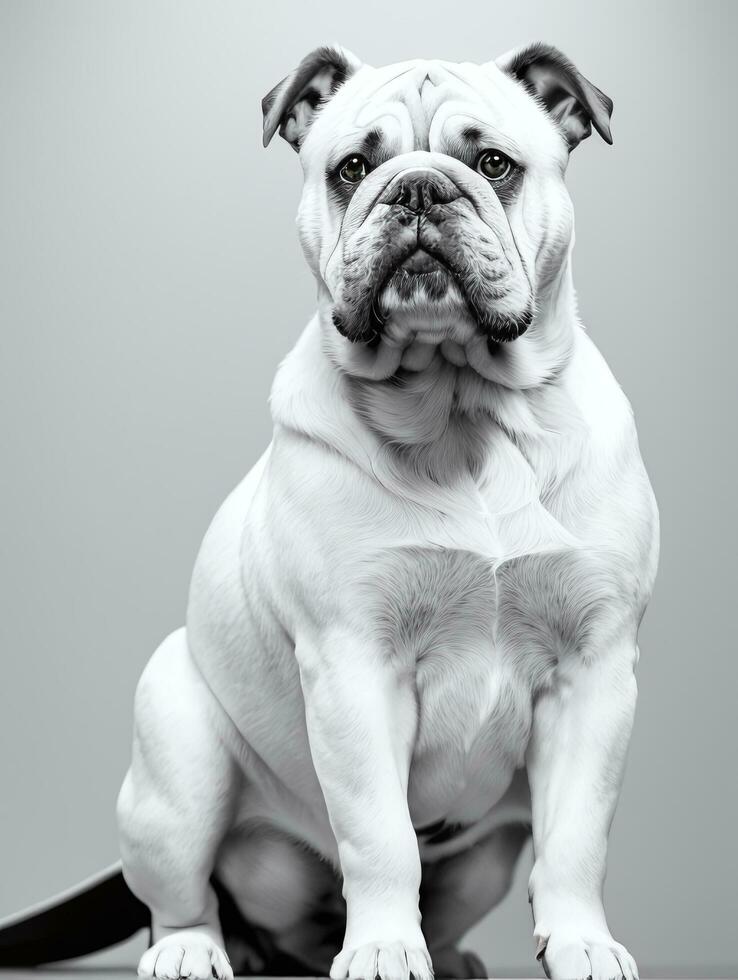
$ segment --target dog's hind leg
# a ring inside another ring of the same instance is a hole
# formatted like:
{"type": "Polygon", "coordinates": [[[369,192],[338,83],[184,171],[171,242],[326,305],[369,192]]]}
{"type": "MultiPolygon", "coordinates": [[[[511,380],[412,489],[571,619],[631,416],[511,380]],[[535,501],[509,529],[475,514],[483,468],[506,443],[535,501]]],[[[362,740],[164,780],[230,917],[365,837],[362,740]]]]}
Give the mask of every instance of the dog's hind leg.
{"type": "Polygon", "coordinates": [[[240,770],[228,745],[234,745],[229,721],[199,673],[190,656],[184,628],[167,638],[148,663],[136,692],[132,765],[121,788],[118,811],[124,877],[131,889],[151,909],[153,945],[140,959],[139,976],[172,979],[188,976],[192,980],[231,980],[233,974],[223,947],[216,895],[210,883],[218,849],[229,828],[241,779],[240,770]]]}
{"type": "Polygon", "coordinates": [[[278,976],[289,968],[289,975],[327,976],[337,947],[345,929],[345,904],[341,895],[341,878],[331,865],[294,837],[274,826],[256,822],[242,826],[229,835],[219,853],[216,877],[225,887],[246,922],[268,937],[262,948],[262,969],[249,962],[249,971],[278,976]],[[285,957],[290,957],[290,965],[285,964],[285,957]]]}
{"type": "Polygon", "coordinates": [[[530,837],[530,827],[521,823],[498,826],[489,835],[467,850],[424,867],[420,895],[423,930],[427,939],[436,975],[453,978],[485,977],[488,973],[476,954],[460,951],[456,945],[466,932],[502,900],[510,888],[516,863],[526,842],[530,837]]]}

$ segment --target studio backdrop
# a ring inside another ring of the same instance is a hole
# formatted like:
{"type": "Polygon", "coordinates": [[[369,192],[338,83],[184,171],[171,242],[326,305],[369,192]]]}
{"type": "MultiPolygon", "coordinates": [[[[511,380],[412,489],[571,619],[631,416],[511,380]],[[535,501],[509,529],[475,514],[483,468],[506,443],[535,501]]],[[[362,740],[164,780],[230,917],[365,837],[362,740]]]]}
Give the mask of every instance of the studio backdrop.
{"type": "MultiPolygon", "coordinates": [[[[190,570],[203,533],[224,496],[252,466],[270,439],[269,387],[276,368],[314,311],[314,287],[293,228],[301,181],[298,158],[282,140],[262,149],[260,99],[316,44],[339,41],[371,65],[419,57],[484,62],[528,40],[556,43],[614,102],[612,147],[593,137],[573,156],[567,180],[576,211],[575,275],[581,316],[635,408],[643,456],[660,505],[662,546],[656,590],[640,633],[639,704],[625,782],[612,834],[606,895],[611,928],[627,940],[645,975],[736,975],[735,568],[735,369],[735,42],[738,8],[732,2],[476,2],[370,3],[126,2],[3,0],[0,4],[0,313],[1,466],[0,916],[43,898],[116,860],[115,799],[129,759],[134,686],[148,657],[164,636],[183,622],[190,570]]],[[[499,972],[531,971],[532,944],[526,885],[531,857],[526,850],[511,895],[467,940],[499,972]]],[[[145,940],[106,954],[106,962],[134,964],[145,940]]]]}

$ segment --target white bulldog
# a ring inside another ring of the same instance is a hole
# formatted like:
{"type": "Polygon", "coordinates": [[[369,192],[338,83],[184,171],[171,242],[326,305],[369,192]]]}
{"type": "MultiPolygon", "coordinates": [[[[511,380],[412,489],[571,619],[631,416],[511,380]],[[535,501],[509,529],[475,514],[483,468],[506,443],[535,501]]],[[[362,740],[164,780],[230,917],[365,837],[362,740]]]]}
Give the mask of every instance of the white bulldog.
{"type": "Polygon", "coordinates": [[[272,394],[274,440],[254,469],[226,501],[208,531],[194,570],[186,626],[165,640],[146,668],[136,694],[134,757],[118,805],[124,878],[152,913],[154,943],[140,961],[141,977],[231,978],[212,879],[223,884],[246,920],[316,975],[387,980],[449,976],[479,976],[484,967],[456,944],[503,896],[532,826],[535,861],[529,885],[538,957],[551,978],[636,978],[636,962],[608,929],[602,899],[608,833],[620,787],[636,701],[637,630],[655,579],[658,517],[627,400],[578,320],[571,271],[574,215],[563,179],[570,151],[594,128],[609,142],[612,103],[554,48],[536,43],[483,66],[418,60],[375,70],[338,47],[315,50],[264,99],[264,144],[278,131],[298,151],[306,179],[298,216],[299,237],[318,286],[318,311],[277,373],[272,394]]]}

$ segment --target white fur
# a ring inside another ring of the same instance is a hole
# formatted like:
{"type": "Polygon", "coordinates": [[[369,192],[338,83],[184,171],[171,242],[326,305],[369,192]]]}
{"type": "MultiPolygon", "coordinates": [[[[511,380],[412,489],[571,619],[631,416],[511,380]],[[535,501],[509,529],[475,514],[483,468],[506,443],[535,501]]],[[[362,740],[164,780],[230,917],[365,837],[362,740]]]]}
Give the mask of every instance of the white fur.
{"type": "Polygon", "coordinates": [[[578,321],[570,269],[573,217],[563,181],[566,153],[560,134],[538,104],[497,68],[423,62],[357,72],[316,116],[301,149],[306,181],[299,217],[300,237],[319,284],[319,310],[279,369],[271,396],[275,436],[263,458],[223,505],[206,536],[193,575],[186,629],[167,639],[145,671],[137,693],[134,757],[119,803],[125,875],[134,891],[152,907],[156,944],[140,963],[145,976],[209,975],[228,976],[209,877],[216,868],[249,919],[271,930],[279,945],[325,970],[330,960],[308,923],[321,894],[341,874],[348,915],[345,940],[330,976],[429,977],[428,948],[450,970],[454,943],[505,891],[519,845],[506,835],[514,822],[532,818],[536,860],[530,884],[535,934],[551,977],[635,975],[633,959],[609,934],[602,905],[606,837],[619,790],[635,700],[636,631],[656,573],[657,517],[628,402],[578,321]],[[376,219],[375,194],[409,167],[444,173],[466,188],[488,228],[520,253],[508,302],[519,303],[532,288],[537,312],[530,329],[495,360],[480,341],[459,298],[432,317],[387,296],[388,330],[376,351],[344,339],[330,323],[331,305],[342,287],[347,243],[376,219]],[[482,179],[443,151],[451,133],[468,120],[488,128],[527,165],[523,191],[507,214],[482,179]],[[381,123],[395,140],[395,156],[367,178],[343,218],[325,194],[325,160],[349,152],[358,133],[381,123]],[[442,820],[467,824],[463,833],[438,844],[417,842],[415,829],[442,820]],[[423,935],[418,902],[421,875],[431,883],[424,919],[449,936],[423,935]],[[383,382],[402,362],[410,373],[401,391],[383,382]],[[468,859],[475,844],[490,866],[468,859]]]}

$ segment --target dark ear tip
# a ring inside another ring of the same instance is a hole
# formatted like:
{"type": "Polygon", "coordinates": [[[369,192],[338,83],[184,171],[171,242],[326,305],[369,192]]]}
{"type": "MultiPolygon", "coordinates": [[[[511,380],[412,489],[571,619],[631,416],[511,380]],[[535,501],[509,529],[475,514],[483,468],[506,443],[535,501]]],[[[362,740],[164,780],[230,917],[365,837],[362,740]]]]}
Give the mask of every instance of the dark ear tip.
{"type": "Polygon", "coordinates": [[[603,140],[609,145],[613,145],[613,138],[612,134],[611,129],[608,123],[603,123],[597,128],[603,140]]]}
{"type": "Polygon", "coordinates": [[[268,147],[276,131],[277,127],[267,116],[264,121],[263,129],[262,144],[264,148],[268,147]]]}

